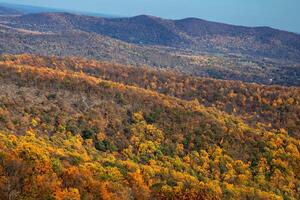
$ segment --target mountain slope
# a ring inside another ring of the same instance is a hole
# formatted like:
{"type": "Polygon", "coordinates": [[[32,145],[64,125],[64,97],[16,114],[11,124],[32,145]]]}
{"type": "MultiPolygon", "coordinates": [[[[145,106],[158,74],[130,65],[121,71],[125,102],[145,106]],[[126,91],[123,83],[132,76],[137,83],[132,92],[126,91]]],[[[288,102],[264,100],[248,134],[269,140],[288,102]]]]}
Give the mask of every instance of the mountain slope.
{"type": "Polygon", "coordinates": [[[264,27],[251,28],[211,22],[194,18],[170,20],[144,15],[127,18],[102,18],[64,13],[37,13],[22,15],[0,15],[0,200],[134,200],[224,200],[232,199],[243,200],[300,200],[300,89],[300,50],[300,35],[264,27]],[[273,85],[271,86],[244,82],[254,82],[273,85]],[[211,77],[225,80],[206,78],[211,77]]]}
{"type": "MultiPolygon", "coordinates": [[[[76,56],[110,61],[138,66],[145,65],[156,68],[164,68],[176,70],[182,73],[194,75],[202,77],[209,77],[230,80],[237,80],[267,84],[293,85],[300,86],[300,68],[298,62],[254,57],[242,55],[234,55],[227,53],[219,55],[204,54],[200,54],[194,51],[188,51],[162,46],[156,46],[141,44],[138,45],[121,41],[96,33],[98,29],[110,30],[109,26],[115,26],[114,24],[106,25],[108,19],[75,15],[62,13],[42,13],[44,14],[27,15],[20,17],[1,17],[0,22],[0,53],[6,53],[17,54],[26,53],[50,56],[54,55],[59,56],[76,56]]],[[[157,35],[157,39],[163,39],[169,35],[175,36],[168,39],[173,40],[180,36],[172,29],[164,29],[164,33],[160,33],[158,29],[170,23],[168,20],[161,22],[161,19],[147,16],[140,16],[132,19],[133,23],[131,28],[142,35],[146,38],[151,35],[156,34],[164,34],[164,37],[157,35]],[[149,23],[155,23],[156,28],[154,32],[150,34],[134,28],[133,27],[145,20],[144,18],[148,19],[149,23]]],[[[115,21],[122,20],[124,25],[118,32],[112,31],[116,34],[125,35],[130,34],[130,30],[125,31],[130,26],[123,22],[130,19],[114,19],[115,21]]],[[[216,43],[215,47],[219,47],[216,43]]]]}
{"type": "Polygon", "coordinates": [[[202,79],[191,76],[183,75],[170,71],[162,70],[153,70],[145,68],[138,68],[107,62],[98,62],[94,60],[88,60],[76,58],[68,58],[46,57],[27,55],[20,55],[18,56],[10,55],[0,57],[0,64],[19,65],[25,65],[42,68],[49,68],[62,71],[82,72],[91,76],[124,84],[147,89],[168,95],[191,101],[195,100],[209,107],[215,107],[230,114],[238,116],[246,122],[252,127],[263,127],[268,130],[277,129],[285,129],[291,136],[300,139],[300,92],[299,88],[295,87],[264,86],[255,84],[248,84],[235,81],[224,81],[209,79],[202,79]]]}
{"type": "Polygon", "coordinates": [[[299,61],[300,57],[300,35],[265,27],[257,27],[253,28],[237,26],[211,22],[193,18],[189,18],[181,20],[167,20],[155,17],[143,15],[130,18],[118,18],[114,19],[83,16],[64,13],[42,13],[22,16],[17,18],[12,18],[11,22],[17,24],[14,26],[35,30],[62,31],[70,28],[104,35],[127,42],[138,44],[157,45],[208,52],[225,53],[239,53],[253,56],[268,57],[282,59],[289,59],[299,61]]]}
{"type": "MultiPolygon", "coordinates": [[[[238,118],[219,111],[214,108],[207,108],[197,102],[183,100],[140,88],[94,77],[82,72],[75,72],[66,68],[59,69],[42,67],[39,65],[49,62],[45,58],[31,57],[22,63],[13,60],[0,64],[0,122],[1,126],[0,141],[0,172],[1,176],[0,187],[1,197],[9,197],[33,199],[81,199],[134,199],[231,199],[269,199],[298,198],[299,171],[300,153],[299,140],[292,138],[283,130],[266,131],[260,128],[251,128],[238,118]],[[32,66],[26,64],[30,62],[32,66]],[[33,66],[36,61],[37,66],[33,66]]],[[[64,63],[72,66],[76,63],[70,63],[67,59],[64,63]]]]}

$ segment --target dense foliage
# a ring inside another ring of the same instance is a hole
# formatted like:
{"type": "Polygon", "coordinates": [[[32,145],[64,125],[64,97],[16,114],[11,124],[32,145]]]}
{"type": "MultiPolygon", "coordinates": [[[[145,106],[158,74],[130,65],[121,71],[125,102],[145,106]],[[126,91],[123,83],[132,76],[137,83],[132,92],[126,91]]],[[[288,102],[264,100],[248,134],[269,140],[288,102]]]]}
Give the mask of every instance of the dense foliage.
{"type": "Polygon", "coordinates": [[[287,126],[275,117],[272,109],[277,109],[277,105],[285,104],[291,112],[282,111],[293,123],[298,123],[299,110],[299,90],[295,88],[272,87],[244,84],[237,82],[220,82],[208,79],[197,79],[187,76],[179,76],[174,73],[150,71],[106,63],[95,63],[73,58],[64,60],[29,56],[1,57],[0,73],[0,199],[7,199],[127,199],[271,199],[299,199],[300,171],[300,142],[297,136],[299,126],[287,126]],[[262,125],[252,125],[250,121],[252,114],[259,111],[264,112],[270,111],[269,118],[257,118],[262,125]],[[242,95],[248,98],[257,94],[263,101],[253,98],[254,106],[250,109],[239,103],[242,95]],[[205,89],[205,85],[218,89],[223,96],[216,96],[213,89],[205,89]],[[272,102],[280,96],[282,103],[276,100],[274,104],[262,102],[268,101],[272,102]],[[229,105],[233,105],[236,111],[225,109],[229,105]],[[292,129],[294,138],[288,134],[292,129]],[[266,123],[271,123],[271,128],[267,128],[266,123]],[[196,90],[190,86],[196,84],[196,90]],[[225,96],[231,94],[231,89],[235,95],[225,96]],[[202,103],[212,107],[204,107],[202,103]],[[279,122],[278,126],[272,120],[279,122]],[[228,112],[221,112],[217,108],[228,112]]]}
{"type": "Polygon", "coordinates": [[[193,100],[210,107],[215,107],[230,114],[236,115],[244,120],[252,127],[263,127],[268,130],[284,128],[292,137],[300,138],[300,89],[295,87],[266,86],[255,84],[250,84],[234,81],[223,81],[211,79],[196,78],[192,76],[181,75],[171,71],[161,70],[151,70],[145,67],[141,68],[131,67],[109,62],[100,62],[76,58],[66,58],[62,59],[55,57],[46,57],[26,55],[22,55],[16,56],[12,55],[10,56],[3,56],[0,58],[4,64],[25,65],[44,68],[49,68],[62,71],[68,70],[87,74],[92,76],[125,84],[139,87],[187,100],[193,100]]]}

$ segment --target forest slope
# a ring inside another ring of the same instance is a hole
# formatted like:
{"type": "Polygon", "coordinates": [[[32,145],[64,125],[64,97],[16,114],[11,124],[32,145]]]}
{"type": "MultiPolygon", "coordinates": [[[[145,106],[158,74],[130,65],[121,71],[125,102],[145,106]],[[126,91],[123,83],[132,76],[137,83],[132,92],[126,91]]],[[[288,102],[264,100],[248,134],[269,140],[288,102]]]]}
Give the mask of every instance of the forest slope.
{"type": "MultiPolygon", "coordinates": [[[[197,102],[183,100],[140,88],[102,79],[80,72],[12,63],[1,63],[0,68],[0,121],[1,125],[0,184],[1,197],[13,199],[25,198],[30,199],[80,199],[154,199],[279,199],[299,199],[299,188],[300,144],[298,140],[291,137],[283,130],[266,131],[260,128],[251,128],[237,117],[231,116],[214,108],[207,108],[197,102]]],[[[32,58],[44,61],[48,58],[32,58]]]]}
{"type": "Polygon", "coordinates": [[[11,65],[27,65],[42,68],[49,68],[62,71],[66,71],[81,72],[85,74],[103,79],[147,89],[186,100],[195,100],[206,106],[214,107],[230,114],[235,115],[244,120],[252,127],[262,127],[268,130],[284,128],[290,135],[299,139],[300,135],[300,89],[296,87],[266,86],[255,84],[250,84],[234,81],[223,81],[211,79],[203,79],[191,76],[183,75],[170,71],[162,70],[152,70],[148,68],[138,68],[107,62],[102,62],[77,58],[68,58],[46,57],[27,55],[8,55],[0,57],[1,63],[11,65]]]}

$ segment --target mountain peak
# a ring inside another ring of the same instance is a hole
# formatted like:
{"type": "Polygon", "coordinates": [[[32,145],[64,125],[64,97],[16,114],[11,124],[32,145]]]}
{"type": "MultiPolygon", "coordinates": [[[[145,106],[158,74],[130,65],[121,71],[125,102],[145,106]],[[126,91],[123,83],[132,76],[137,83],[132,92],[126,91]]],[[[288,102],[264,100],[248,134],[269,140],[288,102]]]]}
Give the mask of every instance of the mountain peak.
{"type": "Polygon", "coordinates": [[[11,8],[4,7],[0,5],[0,15],[18,15],[23,14],[19,11],[11,8]]]}
{"type": "Polygon", "coordinates": [[[143,14],[142,15],[138,15],[131,18],[134,18],[147,19],[162,19],[160,18],[155,16],[143,14]]]}
{"type": "Polygon", "coordinates": [[[165,20],[159,17],[148,15],[144,15],[144,14],[142,15],[138,15],[133,17],[127,18],[130,19],[132,21],[144,22],[148,22],[146,21],[151,22],[149,21],[154,22],[163,21],[165,20]]]}

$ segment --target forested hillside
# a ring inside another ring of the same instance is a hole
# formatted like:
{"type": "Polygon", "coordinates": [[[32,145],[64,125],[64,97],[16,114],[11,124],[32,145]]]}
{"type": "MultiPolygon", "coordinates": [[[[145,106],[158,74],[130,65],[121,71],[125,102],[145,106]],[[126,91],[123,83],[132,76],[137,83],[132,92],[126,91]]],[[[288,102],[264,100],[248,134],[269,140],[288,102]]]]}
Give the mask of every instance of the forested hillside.
{"type": "Polygon", "coordinates": [[[250,84],[234,81],[224,81],[209,79],[198,78],[191,76],[181,75],[172,71],[162,70],[152,70],[146,67],[139,68],[108,62],[101,62],[93,60],[80,59],[75,57],[71,58],[45,57],[28,55],[8,55],[0,57],[0,63],[7,65],[23,65],[44,68],[49,68],[62,71],[71,71],[84,73],[101,79],[110,80],[124,84],[139,87],[186,100],[198,102],[206,106],[213,107],[241,118],[251,126],[256,127],[263,127],[268,130],[284,128],[290,135],[300,139],[300,89],[296,87],[266,86],[255,84],[250,84]]]}
{"type": "Polygon", "coordinates": [[[300,34],[265,27],[252,27],[238,26],[190,18],[174,20],[145,15],[130,17],[99,17],[64,12],[58,9],[0,3],[0,200],[300,200],[300,34]]]}
{"type": "Polygon", "coordinates": [[[170,199],[299,199],[300,172],[299,111],[299,89],[295,87],[265,86],[236,82],[197,78],[172,72],[125,66],[117,64],[76,58],[61,58],[24,55],[16,56],[1,56],[0,71],[0,198],[6,199],[170,199]]]}
{"type": "Polygon", "coordinates": [[[47,56],[76,56],[92,59],[103,60],[139,66],[146,65],[153,68],[162,68],[175,70],[181,73],[202,77],[208,77],[226,80],[237,80],[272,85],[276,84],[288,86],[300,86],[300,35],[264,27],[256,28],[242,27],[210,22],[198,19],[169,20],[148,16],[140,16],[129,18],[103,18],[65,13],[40,13],[17,16],[0,16],[0,54],[35,54],[47,56]]]}

